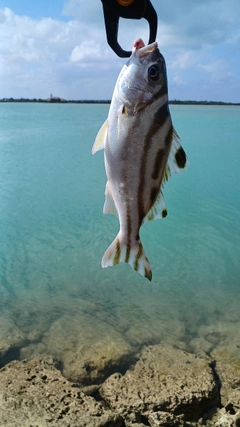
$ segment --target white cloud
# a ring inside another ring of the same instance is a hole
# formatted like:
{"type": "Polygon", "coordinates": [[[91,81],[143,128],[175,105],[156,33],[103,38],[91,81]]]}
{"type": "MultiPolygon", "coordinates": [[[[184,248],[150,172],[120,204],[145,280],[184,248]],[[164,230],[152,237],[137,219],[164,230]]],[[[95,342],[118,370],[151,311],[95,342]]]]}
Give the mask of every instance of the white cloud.
{"type": "Polygon", "coordinates": [[[199,52],[197,53],[193,51],[180,51],[176,57],[170,62],[169,67],[169,68],[176,69],[185,69],[195,67],[199,60],[199,52]]]}
{"type": "Polygon", "coordinates": [[[99,46],[97,46],[91,41],[86,41],[82,43],[74,48],[70,56],[70,61],[72,62],[76,62],[84,60],[88,59],[87,58],[87,57],[91,57],[90,58],[94,56],[98,58],[99,56],[100,58],[100,51],[99,46]]]}
{"type": "MultiPolygon", "coordinates": [[[[1,62],[0,73],[1,77],[0,84],[0,97],[8,96],[46,97],[50,92],[63,90],[65,84],[64,92],[66,97],[72,97],[66,93],[69,84],[69,80],[74,77],[75,72],[74,67],[77,66],[79,75],[79,66],[85,67],[97,61],[104,66],[104,58],[109,55],[110,50],[103,46],[104,34],[99,34],[96,28],[92,28],[85,24],[73,20],[67,22],[54,20],[50,18],[45,18],[40,20],[36,20],[23,16],[19,16],[9,9],[6,8],[0,11],[1,32],[0,45],[1,62]],[[63,74],[65,77],[65,83],[62,78],[63,74]],[[17,91],[17,84],[19,88],[17,91]],[[47,93],[45,93],[48,86],[47,93]]],[[[71,95],[77,94],[76,88],[71,95]]],[[[80,91],[78,96],[82,97],[80,91]]]]}
{"type": "Polygon", "coordinates": [[[168,2],[160,2],[157,0],[152,1],[158,13],[159,19],[159,29],[161,32],[161,25],[169,26],[169,33],[173,41],[175,46],[182,46],[187,49],[200,49],[206,45],[210,46],[227,42],[238,29],[239,33],[240,15],[240,4],[239,0],[203,0],[199,1],[195,0],[171,0],[171,4],[168,2]]]}
{"type": "MultiPolygon", "coordinates": [[[[63,49],[67,41],[66,37],[66,24],[61,22],[55,21],[49,18],[37,21],[27,17],[22,17],[15,15],[10,9],[6,8],[1,13],[2,22],[1,28],[0,50],[5,59],[11,62],[23,59],[25,61],[30,62],[50,60],[56,58],[58,48],[60,48],[59,44],[61,43],[63,49]]],[[[72,28],[71,21],[67,26],[72,28]]]]}
{"type": "Polygon", "coordinates": [[[186,82],[183,80],[181,76],[177,75],[173,77],[173,83],[174,83],[179,86],[186,86],[186,82]]]}
{"type": "Polygon", "coordinates": [[[225,62],[220,59],[218,59],[207,63],[201,64],[200,63],[199,68],[209,73],[217,73],[221,72],[221,75],[223,72],[226,73],[226,66],[225,62]]]}
{"type": "MultiPolygon", "coordinates": [[[[6,96],[47,97],[51,93],[67,98],[110,98],[116,78],[125,60],[117,57],[107,45],[101,1],[88,2],[81,0],[65,0],[63,14],[69,17],[69,21],[49,18],[33,19],[31,17],[18,15],[8,8],[0,10],[0,52],[1,58],[0,77],[0,98],[6,96]]],[[[200,87],[206,89],[206,99],[213,99],[220,81],[222,85],[230,79],[231,93],[226,91],[227,100],[240,100],[237,95],[240,83],[240,66],[238,58],[240,47],[240,0],[201,0],[201,2],[190,0],[171,0],[171,3],[151,0],[158,14],[159,20],[157,41],[167,63],[170,93],[172,97],[188,98],[195,97],[200,87]]],[[[124,49],[130,50],[134,40],[140,36],[147,42],[149,30],[146,20],[135,21],[120,20],[119,33],[119,41],[124,49]]],[[[220,92],[219,99],[224,95],[220,92]]]]}
{"type": "Polygon", "coordinates": [[[94,27],[95,25],[99,26],[104,21],[102,10],[102,5],[100,2],[92,1],[86,2],[86,0],[65,0],[63,9],[62,14],[73,17],[80,22],[87,22],[94,27]]]}

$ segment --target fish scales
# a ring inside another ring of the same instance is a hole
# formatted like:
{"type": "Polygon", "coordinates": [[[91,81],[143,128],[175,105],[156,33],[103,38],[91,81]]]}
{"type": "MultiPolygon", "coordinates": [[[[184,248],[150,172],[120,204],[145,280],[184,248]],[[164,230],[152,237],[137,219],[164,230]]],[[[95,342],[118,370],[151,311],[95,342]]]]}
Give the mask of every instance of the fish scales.
{"type": "Polygon", "coordinates": [[[141,39],[135,42],[131,58],[123,68],[117,80],[107,120],[99,131],[93,147],[93,153],[103,148],[105,153],[105,165],[107,180],[103,213],[113,213],[119,217],[120,229],[118,235],[106,251],[102,260],[102,266],[107,267],[123,262],[127,262],[137,271],[151,281],[152,275],[150,264],[145,254],[139,235],[139,231],[143,222],[165,217],[167,213],[162,193],[163,186],[173,172],[177,172],[186,166],[186,156],[173,127],[168,104],[167,76],[164,58],[159,51],[156,42],[146,47],[141,39]]]}

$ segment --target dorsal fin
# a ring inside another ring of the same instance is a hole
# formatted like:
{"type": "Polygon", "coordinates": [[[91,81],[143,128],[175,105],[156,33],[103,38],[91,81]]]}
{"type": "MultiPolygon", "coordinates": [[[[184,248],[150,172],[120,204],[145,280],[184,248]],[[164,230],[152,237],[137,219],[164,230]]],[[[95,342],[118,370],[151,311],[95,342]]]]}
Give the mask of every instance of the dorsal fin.
{"type": "Polygon", "coordinates": [[[172,130],[172,142],[167,164],[165,169],[161,186],[158,195],[154,204],[143,220],[143,223],[153,220],[164,218],[167,216],[167,210],[165,205],[164,198],[162,191],[164,185],[168,180],[172,173],[177,173],[181,171],[185,167],[187,162],[187,158],[185,152],[180,144],[180,139],[177,133],[173,127],[172,130]]]}
{"type": "Polygon", "coordinates": [[[106,120],[101,127],[97,135],[94,143],[92,149],[92,154],[94,154],[98,151],[102,149],[104,149],[107,138],[108,128],[108,121],[106,120]]]}
{"type": "Polygon", "coordinates": [[[164,218],[167,216],[167,211],[164,200],[164,197],[160,189],[156,200],[154,204],[143,220],[143,223],[154,220],[164,218]]]}
{"type": "Polygon", "coordinates": [[[185,167],[187,163],[187,159],[186,154],[184,150],[180,144],[180,138],[177,133],[175,129],[173,127],[172,136],[172,142],[171,149],[169,155],[167,164],[165,170],[162,183],[162,188],[164,185],[168,180],[172,173],[178,173],[185,167]]]}

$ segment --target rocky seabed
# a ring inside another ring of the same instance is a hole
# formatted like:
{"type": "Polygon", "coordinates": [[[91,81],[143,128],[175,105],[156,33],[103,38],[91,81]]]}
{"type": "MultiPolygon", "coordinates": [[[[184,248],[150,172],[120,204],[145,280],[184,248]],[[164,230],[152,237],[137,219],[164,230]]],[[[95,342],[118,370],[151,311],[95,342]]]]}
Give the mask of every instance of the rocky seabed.
{"type": "MultiPolygon", "coordinates": [[[[93,354],[95,358],[83,361],[79,358],[75,359],[74,368],[76,372],[68,370],[69,375],[79,380],[72,382],[63,374],[64,370],[63,364],[50,356],[34,356],[29,360],[13,361],[3,366],[0,371],[0,426],[15,427],[45,427],[49,426],[78,427],[125,427],[192,426],[240,427],[240,361],[238,343],[228,348],[219,345],[208,355],[200,349],[204,345],[204,339],[201,346],[200,338],[196,344],[199,348],[197,353],[186,351],[184,343],[177,342],[175,346],[159,344],[146,346],[134,357],[125,372],[113,368],[113,373],[104,379],[104,373],[101,351],[98,355],[96,350],[93,354]],[[96,359],[100,357],[98,366],[96,359]]],[[[116,366],[116,360],[112,360],[112,366],[116,366]]]]}
{"type": "Polygon", "coordinates": [[[223,320],[194,327],[194,316],[185,323],[173,315],[171,322],[165,318],[155,323],[137,309],[136,317],[133,308],[125,312],[129,315],[109,318],[109,311],[97,318],[92,316],[96,312],[96,306],[85,302],[83,314],[58,316],[50,322],[47,317],[41,316],[42,321],[29,325],[29,313],[26,313],[27,322],[25,326],[20,316],[11,317],[6,314],[0,318],[0,427],[145,427],[171,426],[188,427],[212,426],[219,427],[240,427],[240,321],[238,308],[223,320]]]}

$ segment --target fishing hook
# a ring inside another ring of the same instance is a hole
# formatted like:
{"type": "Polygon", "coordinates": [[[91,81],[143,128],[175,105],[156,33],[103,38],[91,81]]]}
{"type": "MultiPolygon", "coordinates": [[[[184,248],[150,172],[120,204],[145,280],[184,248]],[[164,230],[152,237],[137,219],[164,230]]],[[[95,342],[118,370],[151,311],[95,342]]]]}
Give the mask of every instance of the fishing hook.
{"type": "Polygon", "coordinates": [[[107,41],[110,46],[117,55],[122,58],[131,56],[131,51],[123,50],[118,42],[118,31],[119,19],[120,17],[128,19],[139,19],[144,18],[148,21],[149,25],[149,40],[148,44],[152,43],[156,40],[157,28],[157,14],[154,8],[149,0],[101,0],[103,5],[103,9],[105,24],[106,31],[107,41]]]}

